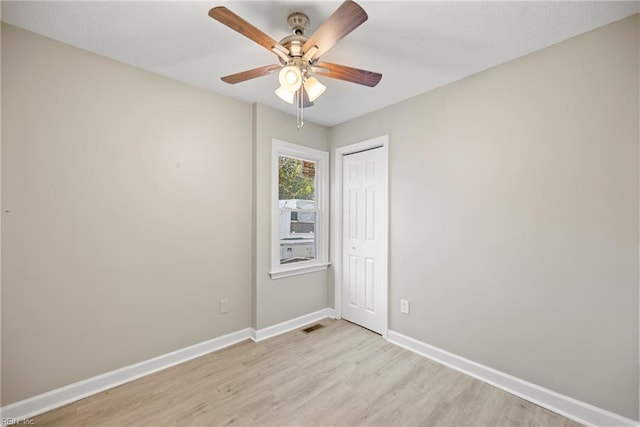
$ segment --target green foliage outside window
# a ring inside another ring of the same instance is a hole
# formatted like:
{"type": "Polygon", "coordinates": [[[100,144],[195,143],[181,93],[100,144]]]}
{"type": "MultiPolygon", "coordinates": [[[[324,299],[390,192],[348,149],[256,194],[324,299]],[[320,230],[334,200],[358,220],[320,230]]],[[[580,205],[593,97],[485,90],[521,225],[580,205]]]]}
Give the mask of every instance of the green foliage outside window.
{"type": "Polygon", "coordinates": [[[279,156],[279,200],[294,199],[315,200],[315,178],[309,177],[305,177],[303,171],[303,161],[291,157],[279,156]]]}

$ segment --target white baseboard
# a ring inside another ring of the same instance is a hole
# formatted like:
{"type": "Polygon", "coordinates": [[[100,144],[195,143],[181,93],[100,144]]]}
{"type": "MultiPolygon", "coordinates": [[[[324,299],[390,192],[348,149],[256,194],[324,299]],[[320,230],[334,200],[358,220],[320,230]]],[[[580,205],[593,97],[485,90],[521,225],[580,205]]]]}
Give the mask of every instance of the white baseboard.
{"type": "Polygon", "coordinates": [[[326,308],[321,310],[298,317],[278,324],[257,330],[253,329],[251,331],[251,338],[257,342],[297,329],[310,323],[316,322],[328,317],[334,318],[334,310],[330,308],[326,308]]]}
{"type": "Polygon", "coordinates": [[[216,338],[135,364],[128,366],[50,391],[0,408],[0,425],[17,424],[23,424],[22,421],[34,416],[103,391],[167,368],[243,341],[252,337],[250,327],[242,330],[216,338]]]}
{"type": "Polygon", "coordinates": [[[624,427],[639,426],[639,422],[624,417],[526,381],[488,367],[391,330],[388,333],[388,341],[394,344],[478,379],[545,408],[581,423],[591,426],[605,427],[609,426],[624,427]]]}
{"type": "Polygon", "coordinates": [[[160,356],[106,373],[38,395],[0,408],[0,425],[21,424],[26,419],[120,385],[229,346],[250,338],[254,341],[261,341],[290,331],[325,318],[334,316],[334,309],[327,308],[259,330],[248,328],[216,338],[160,356]]]}

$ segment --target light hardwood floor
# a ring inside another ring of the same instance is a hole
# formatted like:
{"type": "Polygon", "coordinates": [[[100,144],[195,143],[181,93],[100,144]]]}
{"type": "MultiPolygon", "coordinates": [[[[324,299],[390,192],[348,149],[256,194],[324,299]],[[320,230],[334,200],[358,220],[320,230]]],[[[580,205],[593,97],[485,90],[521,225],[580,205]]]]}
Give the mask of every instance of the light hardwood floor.
{"type": "Polygon", "coordinates": [[[387,342],[378,335],[345,321],[325,319],[321,323],[326,326],[309,334],[295,331],[258,343],[246,341],[43,414],[34,419],[35,425],[94,426],[111,426],[130,425],[141,426],[286,425],[297,426],[320,425],[362,425],[383,426],[406,425],[437,426],[578,426],[575,422],[444,366],[431,361],[387,342]]]}

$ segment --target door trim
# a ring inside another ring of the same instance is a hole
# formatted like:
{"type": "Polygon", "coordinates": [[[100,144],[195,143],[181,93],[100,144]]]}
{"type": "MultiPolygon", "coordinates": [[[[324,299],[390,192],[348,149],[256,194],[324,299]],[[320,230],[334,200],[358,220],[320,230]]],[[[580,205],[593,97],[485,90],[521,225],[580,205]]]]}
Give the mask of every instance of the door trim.
{"type": "Polygon", "coordinates": [[[389,292],[389,252],[388,248],[389,224],[388,181],[389,170],[388,147],[389,139],[387,135],[374,138],[335,149],[334,154],[334,170],[332,184],[331,229],[332,246],[333,252],[331,256],[334,269],[334,311],[336,320],[342,318],[342,180],[343,156],[375,148],[382,150],[385,164],[384,185],[384,203],[383,240],[384,257],[387,265],[387,276],[383,279],[385,309],[383,313],[383,321],[384,325],[382,335],[386,339],[388,334],[389,292]]]}

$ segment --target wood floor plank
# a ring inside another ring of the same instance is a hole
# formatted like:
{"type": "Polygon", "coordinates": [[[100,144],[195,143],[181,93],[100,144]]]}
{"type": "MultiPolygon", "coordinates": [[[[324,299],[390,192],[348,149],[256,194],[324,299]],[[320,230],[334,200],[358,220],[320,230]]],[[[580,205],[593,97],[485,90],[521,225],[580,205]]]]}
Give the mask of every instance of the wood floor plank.
{"type": "Polygon", "coordinates": [[[575,422],[466,375],[424,358],[385,341],[378,335],[345,321],[326,320],[320,322],[326,326],[307,334],[297,330],[259,343],[246,341],[148,376],[35,417],[35,424],[41,426],[209,426],[220,425],[257,426],[300,426],[359,425],[382,426],[409,425],[432,426],[579,426],[575,422]]]}

